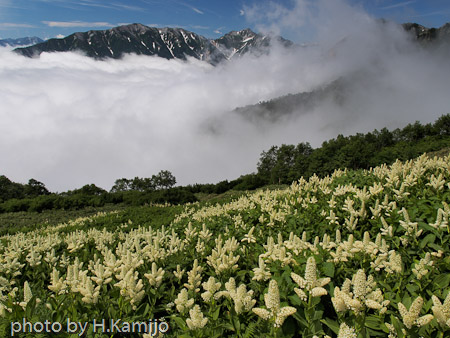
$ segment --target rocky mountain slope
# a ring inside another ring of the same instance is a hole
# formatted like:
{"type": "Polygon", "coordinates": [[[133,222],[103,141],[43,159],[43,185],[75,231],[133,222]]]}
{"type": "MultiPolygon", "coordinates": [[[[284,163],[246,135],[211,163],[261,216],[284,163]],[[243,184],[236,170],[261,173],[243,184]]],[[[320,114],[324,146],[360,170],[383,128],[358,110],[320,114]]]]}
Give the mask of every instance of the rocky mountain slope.
{"type": "MultiPolygon", "coordinates": [[[[61,39],[56,38],[43,41],[37,38],[31,38],[14,41],[10,40],[0,40],[0,44],[35,45],[14,49],[17,53],[30,57],[35,57],[44,52],[57,52],[78,51],[96,59],[115,58],[121,58],[124,54],[131,53],[141,55],[156,55],[168,59],[185,59],[191,57],[208,62],[215,65],[223,61],[238,57],[250,52],[258,55],[266,53],[272,44],[280,44],[284,46],[294,46],[292,42],[281,37],[274,37],[258,34],[249,29],[238,31],[232,31],[217,39],[212,40],[181,28],[160,28],[150,27],[140,24],[130,24],[106,30],[93,30],[86,32],[78,32],[61,39]]],[[[402,25],[404,29],[412,34],[413,38],[425,47],[436,46],[445,46],[450,47],[450,23],[438,28],[428,28],[415,23],[407,23],[402,25]]]]}
{"type": "MultiPolygon", "coordinates": [[[[15,49],[16,52],[29,57],[37,56],[44,52],[80,51],[91,57],[100,59],[109,58],[120,58],[127,53],[132,53],[140,55],[155,55],[169,59],[186,59],[186,57],[192,57],[215,64],[225,60],[237,57],[249,52],[264,53],[273,42],[271,37],[257,34],[249,29],[231,32],[216,40],[211,40],[189,31],[179,28],[158,28],[145,26],[141,24],[130,24],[106,30],[93,30],[86,32],[78,32],[61,39],[50,39],[44,42],[29,47],[15,49]]],[[[275,40],[279,43],[289,46],[293,43],[280,37],[275,40]]]]}
{"type": "Polygon", "coordinates": [[[9,46],[12,47],[25,46],[34,45],[42,42],[45,41],[37,37],[22,37],[24,38],[10,39],[12,38],[4,39],[0,40],[0,45],[1,47],[5,47],[9,46]]]}
{"type": "Polygon", "coordinates": [[[416,23],[406,23],[402,25],[405,30],[411,33],[416,40],[422,45],[426,47],[450,48],[450,23],[445,24],[439,28],[428,28],[424,26],[420,25],[416,23]]]}

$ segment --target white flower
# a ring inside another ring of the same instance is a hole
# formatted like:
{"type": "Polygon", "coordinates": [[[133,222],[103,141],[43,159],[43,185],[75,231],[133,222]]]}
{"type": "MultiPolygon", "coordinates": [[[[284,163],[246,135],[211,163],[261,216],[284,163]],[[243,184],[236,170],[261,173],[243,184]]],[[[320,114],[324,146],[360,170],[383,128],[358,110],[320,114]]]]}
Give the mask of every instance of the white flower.
{"type": "Polygon", "coordinates": [[[186,323],[188,326],[190,330],[200,329],[204,327],[207,323],[208,322],[208,318],[204,318],[199,305],[195,305],[189,312],[190,316],[190,318],[186,319],[186,323]]]}
{"type": "Polygon", "coordinates": [[[423,304],[423,298],[419,296],[413,302],[408,310],[402,303],[398,303],[398,308],[403,320],[404,325],[411,330],[412,326],[416,326],[420,327],[425,325],[429,323],[433,319],[433,315],[429,314],[421,317],[419,317],[423,304]]]}
{"type": "Polygon", "coordinates": [[[284,322],[287,317],[293,314],[297,311],[296,308],[288,306],[280,308],[280,302],[278,285],[276,280],[271,280],[269,284],[269,288],[268,293],[264,294],[265,305],[270,311],[260,308],[253,308],[252,311],[264,320],[273,319],[275,327],[280,327],[284,322]]]}
{"type": "Polygon", "coordinates": [[[152,264],[152,271],[153,272],[144,274],[145,277],[149,280],[149,284],[154,287],[157,288],[162,284],[162,280],[165,273],[165,271],[161,268],[158,269],[156,264],[154,261],[152,264]]]}
{"type": "Polygon", "coordinates": [[[342,323],[339,330],[338,337],[336,338],[357,338],[357,334],[354,328],[350,327],[344,323],[342,323]]]}
{"type": "Polygon", "coordinates": [[[178,295],[175,301],[173,302],[176,304],[176,308],[178,312],[183,313],[187,309],[193,306],[194,302],[194,298],[189,299],[188,290],[184,288],[183,288],[178,295]]]}

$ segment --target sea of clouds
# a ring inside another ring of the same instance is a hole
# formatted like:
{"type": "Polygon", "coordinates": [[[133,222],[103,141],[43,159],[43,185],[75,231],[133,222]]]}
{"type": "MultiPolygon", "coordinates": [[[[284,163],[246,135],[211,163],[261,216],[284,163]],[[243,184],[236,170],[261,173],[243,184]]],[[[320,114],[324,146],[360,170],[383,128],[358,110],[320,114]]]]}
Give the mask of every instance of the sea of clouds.
{"type": "Polygon", "coordinates": [[[215,67],[197,60],[167,60],[156,57],[129,55],[120,60],[97,61],[77,53],[44,53],[38,58],[29,59],[16,54],[7,48],[0,49],[0,173],[14,181],[26,183],[30,177],[41,181],[52,191],[64,191],[92,183],[109,190],[117,178],[149,177],[163,169],[172,171],[179,184],[212,183],[254,172],[261,152],[274,145],[310,142],[315,148],[328,138],[385,128],[393,129],[417,121],[432,122],[442,115],[450,113],[450,64],[448,55],[421,49],[398,25],[380,22],[344,1],[321,0],[315,3],[297,0],[294,7],[288,9],[272,3],[245,9],[246,15],[260,30],[281,33],[287,28],[301,33],[305,26],[314,32],[314,45],[288,50],[276,45],[268,55],[258,57],[249,55],[215,67]],[[338,104],[333,101],[318,102],[308,111],[299,111],[274,123],[268,120],[256,123],[231,111],[236,108],[288,94],[311,91],[340,78],[351,79],[345,90],[345,99],[338,104]],[[272,6],[272,16],[266,17],[266,6],[272,6]]]}

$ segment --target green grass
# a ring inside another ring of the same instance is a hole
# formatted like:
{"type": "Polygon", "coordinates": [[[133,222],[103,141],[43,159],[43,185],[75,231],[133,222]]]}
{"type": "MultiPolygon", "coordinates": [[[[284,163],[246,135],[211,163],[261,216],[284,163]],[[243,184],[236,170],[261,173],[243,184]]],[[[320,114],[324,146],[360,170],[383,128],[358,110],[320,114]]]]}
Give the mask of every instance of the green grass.
{"type": "Polygon", "coordinates": [[[36,212],[24,212],[4,213],[0,213],[0,235],[8,233],[12,234],[21,231],[25,231],[45,225],[55,225],[79,218],[80,217],[87,217],[92,216],[100,212],[110,212],[116,210],[122,210],[126,207],[119,205],[108,205],[106,206],[97,208],[89,207],[78,210],[46,210],[40,213],[36,212]]]}
{"type": "Polygon", "coordinates": [[[435,157],[436,156],[440,158],[444,157],[450,154],[450,147],[449,147],[436,151],[427,153],[427,156],[431,158],[435,157]]]}

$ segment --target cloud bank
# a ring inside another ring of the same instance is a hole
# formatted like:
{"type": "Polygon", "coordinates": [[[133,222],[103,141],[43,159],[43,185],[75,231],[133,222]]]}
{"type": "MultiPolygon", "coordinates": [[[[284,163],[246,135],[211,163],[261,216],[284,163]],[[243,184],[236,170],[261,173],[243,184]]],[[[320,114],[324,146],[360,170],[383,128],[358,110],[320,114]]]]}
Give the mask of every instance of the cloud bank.
{"type": "MultiPolygon", "coordinates": [[[[291,21],[292,12],[307,11],[317,43],[312,46],[286,50],[280,47],[274,48],[269,55],[257,57],[249,55],[215,68],[198,60],[182,61],[143,56],[129,55],[120,60],[97,61],[75,53],[45,53],[35,60],[13,54],[8,48],[0,51],[0,173],[15,181],[26,183],[29,178],[39,179],[52,191],[64,191],[92,183],[109,190],[117,178],[149,177],[163,169],[170,170],[181,184],[216,182],[255,171],[260,153],[275,144],[309,142],[316,147],[329,138],[388,127],[397,128],[418,120],[424,123],[433,121],[443,114],[449,113],[450,99],[448,92],[450,81],[449,58],[419,49],[398,26],[377,22],[359,9],[340,1],[321,1],[312,9],[310,1],[296,1],[294,8],[278,10],[270,26],[271,30],[285,15],[291,21]],[[298,111],[274,122],[262,120],[256,123],[232,112],[234,108],[252,104],[290,93],[313,91],[338,79],[347,79],[341,94],[343,99],[318,101],[309,111],[298,111]]],[[[258,8],[246,8],[244,13],[260,13],[258,8]]],[[[302,31],[301,25],[293,28],[302,31]]],[[[259,20],[255,14],[251,20],[259,20]]]]}
{"type": "Polygon", "coordinates": [[[42,23],[50,27],[61,27],[65,28],[82,27],[113,27],[114,25],[110,23],[106,22],[92,22],[72,21],[67,21],[69,22],[63,21],[42,21],[42,23]]]}

